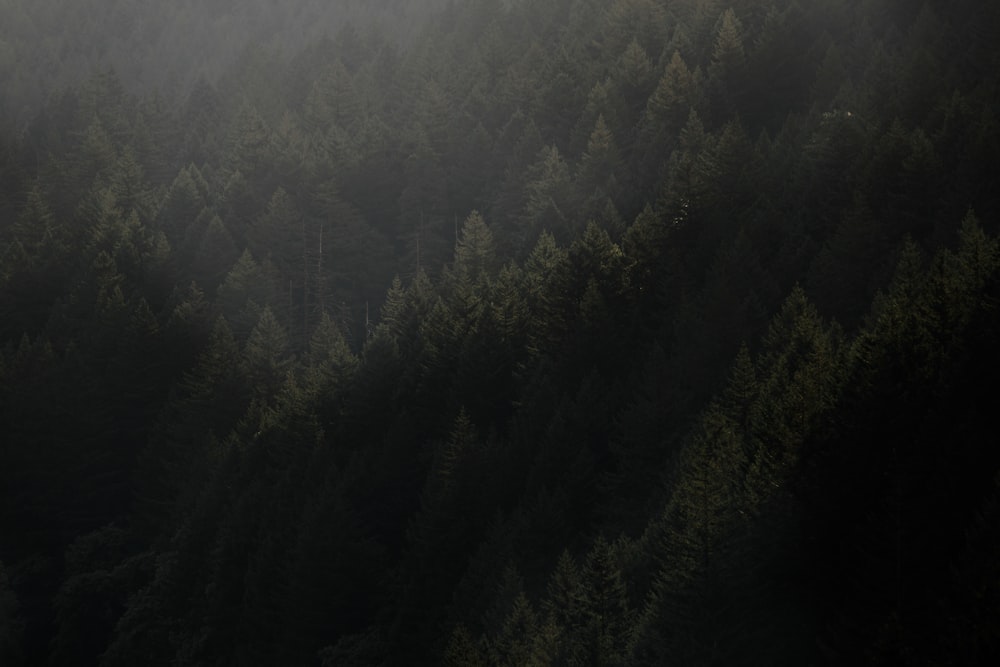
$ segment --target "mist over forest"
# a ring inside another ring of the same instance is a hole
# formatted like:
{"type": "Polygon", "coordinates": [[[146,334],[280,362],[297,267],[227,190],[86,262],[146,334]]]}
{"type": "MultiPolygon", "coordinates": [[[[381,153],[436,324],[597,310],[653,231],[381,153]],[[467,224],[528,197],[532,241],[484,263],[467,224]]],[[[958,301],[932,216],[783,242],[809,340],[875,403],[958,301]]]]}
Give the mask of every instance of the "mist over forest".
{"type": "Polygon", "coordinates": [[[446,0],[241,0],[178,0],[169,6],[144,0],[40,0],[36,2],[9,0],[0,5],[0,76],[5,92],[0,108],[7,122],[29,123],[41,102],[67,88],[75,88],[97,71],[113,68],[117,77],[133,95],[158,95],[179,102],[189,94],[191,86],[201,78],[214,84],[233,70],[238,60],[254,57],[248,52],[258,51],[258,58],[283,59],[318,41],[359,31],[362,35],[374,31],[400,48],[412,44],[432,15],[447,4],[446,0]]]}
{"type": "Polygon", "coordinates": [[[0,666],[237,666],[994,665],[1000,647],[1000,439],[987,423],[997,413],[1000,334],[1000,3],[977,0],[200,0],[0,0],[0,666]]]}

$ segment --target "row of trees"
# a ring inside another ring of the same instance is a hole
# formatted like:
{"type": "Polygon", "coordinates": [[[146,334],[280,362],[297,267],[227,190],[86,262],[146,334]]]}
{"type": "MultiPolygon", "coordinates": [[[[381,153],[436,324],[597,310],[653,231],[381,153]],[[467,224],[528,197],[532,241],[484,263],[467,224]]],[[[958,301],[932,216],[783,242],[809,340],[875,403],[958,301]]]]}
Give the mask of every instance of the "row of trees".
{"type": "Polygon", "coordinates": [[[0,104],[0,123],[5,127],[25,127],[47,97],[77,85],[95,71],[113,67],[130,88],[148,93],[183,96],[200,77],[215,81],[230,69],[250,43],[273,49],[296,49],[325,35],[341,34],[346,39],[361,40],[353,26],[374,26],[402,43],[411,42],[413,31],[445,3],[440,0],[376,0],[371,2],[296,0],[279,4],[258,0],[237,3],[180,1],[165,9],[135,0],[65,2],[61,0],[9,0],[0,5],[0,82],[6,93],[0,104]]]}
{"type": "Polygon", "coordinates": [[[989,444],[990,372],[997,348],[997,125],[994,117],[997,10],[972,3],[827,0],[815,3],[621,0],[497,3],[450,4],[404,47],[385,33],[344,31],[293,52],[250,47],[179,100],[135,93],[112,69],[50,98],[23,131],[0,138],[0,653],[3,664],[592,664],[985,661],[996,645],[998,455],[989,444]]]}

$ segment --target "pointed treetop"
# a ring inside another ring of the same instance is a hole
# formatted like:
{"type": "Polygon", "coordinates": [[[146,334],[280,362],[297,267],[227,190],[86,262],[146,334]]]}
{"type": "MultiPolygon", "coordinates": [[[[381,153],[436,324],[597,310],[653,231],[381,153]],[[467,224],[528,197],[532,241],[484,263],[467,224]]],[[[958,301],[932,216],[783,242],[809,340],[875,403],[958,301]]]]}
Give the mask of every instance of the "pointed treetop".
{"type": "Polygon", "coordinates": [[[604,119],[603,115],[599,115],[588,140],[587,148],[582,158],[580,168],[580,176],[588,196],[595,190],[600,189],[604,195],[615,196],[617,188],[616,174],[621,168],[621,158],[618,148],[611,131],[604,119]]]}
{"type": "Polygon", "coordinates": [[[619,58],[617,65],[617,72],[618,78],[629,90],[638,90],[649,84],[653,71],[653,65],[649,57],[637,39],[633,38],[619,58]]]}
{"type": "Polygon", "coordinates": [[[311,376],[315,385],[322,389],[336,390],[343,386],[355,373],[359,364],[358,358],[352,352],[340,328],[330,316],[324,312],[310,339],[306,360],[311,370],[311,376]]]}
{"type": "Polygon", "coordinates": [[[332,63],[323,67],[315,78],[303,107],[307,128],[324,134],[333,123],[344,129],[353,129],[361,118],[361,103],[356,92],[352,77],[338,58],[332,63]]]}
{"type": "Polygon", "coordinates": [[[176,303],[167,321],[167,328],[196,328],[203,326],[207,329],[207,319],[209,305],[203,292],[194,281],[192,282],[182,291],[176,287],[174,291],[176,303]]]}
{"type": "Polygon", "coordinates": [[[494,275],[497,261],[495,244],[492,233],[482,217],[478,211],[473,211],[464,222],[455,252],[455,270],[458,275],[474,282],[490,279],[494,275]]]}
{"type": "Polygon", "coordinates": [[[211,383],[231,373],[240,366],[240,353],[239,346],[227,321],[224,316],[219,315],[215,320],[209,333],[207,345],[200,351],[195,367],[190,374],[190,378],[199,378],[211,383]]]}
{"type": "Polygon", "coordinates": [[[630,38],[638,43],[647,53],[658,53],[662,49],[666,26],[666,13],[660,3],[655,0],[616,0],[607,11],[607,26],[606,34],[611,46],[621,48],[630,38]]]}
{"type": "Polygon", "coordinates": [[[394,336],[400,337],[405,320],[406,300],[406,292],[398,275],[396,275],[392,281],[380,310],[380,322],[386,325],[394,336]]]}
{"type": "Polygon", "coordinates": [[[692,107],[688,114],[687,120],[680,134],[680,144],[682,149],[690,152],[695,153],[701,149],[705,141],[705,133],[704,126],[697,112],[692,107]]]}
{"type": "Polygon", "coordinates": [[[614,148],[614,141],[612,133],[605,120],[602,113],[597,119],[588,141],[587,151],[584,156],[585,160],[590,159],[594,159],[610,155],[614,148]]]}
{"type": "Polygon", "coordinates": [[[260,277],[260,268],[249,249],[245,249],[238,260],[234,263],[220,289],[220,295],[224,289],[232,291],[247,291],[260,277]]]}
{"type": "Polygon", "coordinates": [[[249,335],[243,354],[256,394],[261,399],[268,400],[276,395],[278,388],[285,382],[285,373],[291,366],[293,361],[289,351],[287,334],[269,307],[263,307],[259,320],[249,335]]]}
{"type": "Polygon", "coordinates": [[[720,75],[724,77],[728,77],[738,74],[745,63],[745,55],[743,41],[743,29],[742,24],[730,7],[722,14],[717,32],[709,71],[710,75],[720,75]]]}
{"type": "Polygon", "coordinates": [[[195,279],[202,285],[214,290],[224,277],[227,272],[226,267],[230,267],[238,259],[240,254],[232,237],[219,215],[213,215],[205,229],[196,252],[195,263],[195,279]]]}
{"type": "Polygon", "coordinates": [[[685,112],[694,105],[695,85],[694,77],[681,56],[680,52],[675,50],[655,90],[648,100],[646,113],[649,120],[656,124],[671,124],[683,122],[685,112]]]}
{"type": "Polygon", "coordinates": [[[267,155],[272,150],[272,131],[263,117],[253,104],[245,100],[240,107],[235,121],[230,139],[230,168],[234,171],[238,170],[248,174],[252,173],[264,162],[267,155]]]}
{"type": "Polygon", "coordinates": [[[285,357],[288,347],[287,334],[269,307],[264,307],[261,312],[259,320],[251,332],[246,347],[245,353],[252,361],[260,361],[272,364],[278,364],[285,357]]]}

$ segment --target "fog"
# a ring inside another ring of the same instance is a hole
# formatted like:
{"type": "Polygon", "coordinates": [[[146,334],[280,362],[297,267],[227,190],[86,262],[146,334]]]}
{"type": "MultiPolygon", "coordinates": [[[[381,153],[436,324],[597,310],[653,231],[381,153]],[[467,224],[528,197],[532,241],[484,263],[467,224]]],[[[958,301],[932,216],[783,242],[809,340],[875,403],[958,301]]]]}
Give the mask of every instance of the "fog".
{"type": "Polygon", "coordinates": [[[213,83],[251,49],[263,49],[276,56],[291,57],[308,45],[354,30],[361,41],[374,29],[403,47],[413,42],[429,17],[447,4],[447,0],[291,0],[279,2],[274,0],[180,0],[168,3],[133,0],[7,0],[0,5],[0,84],[4,92],[0,104],[0,120],[24,123],[43,100],[55,92],[80,83],[91,74],[112,67],[129,90],[145,93],[159,91],[169,95],[185,95],[192,83],[201,77],[213,83]]]}
{"type": "Polygon", "coordinates": [[[0,1],[0,666],[504,667],[660,665],[993,664],[1000,645],[1000,448],[995,446],[1000,336],[1000,3],[968,0],[482,0],[426,2],[0,1]]]}

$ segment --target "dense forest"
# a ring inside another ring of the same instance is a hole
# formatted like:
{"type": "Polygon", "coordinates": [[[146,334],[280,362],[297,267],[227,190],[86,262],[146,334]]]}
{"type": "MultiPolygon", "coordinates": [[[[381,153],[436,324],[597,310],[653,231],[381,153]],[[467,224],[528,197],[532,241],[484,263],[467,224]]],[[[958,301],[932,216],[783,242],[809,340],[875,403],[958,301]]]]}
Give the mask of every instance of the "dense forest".
{"type": "Polygon", "coordinates": [[[1000,440],[987,424],[1000,400],[1000,3],[976,0],[463,0],[424,2],[0,0],[0,607],[0,665],[450,665],[980,665],[1000,656],[1000,440]]]}

